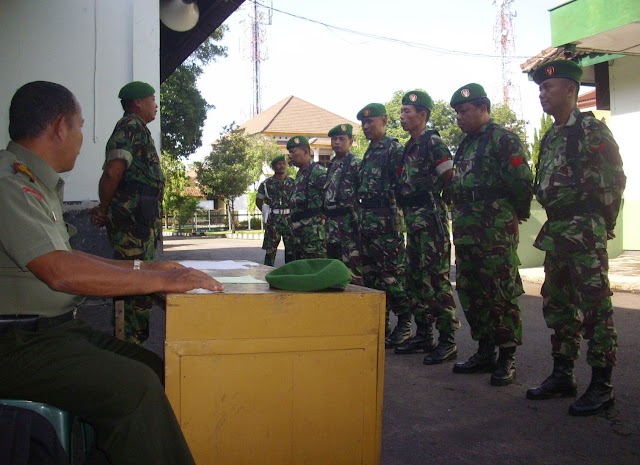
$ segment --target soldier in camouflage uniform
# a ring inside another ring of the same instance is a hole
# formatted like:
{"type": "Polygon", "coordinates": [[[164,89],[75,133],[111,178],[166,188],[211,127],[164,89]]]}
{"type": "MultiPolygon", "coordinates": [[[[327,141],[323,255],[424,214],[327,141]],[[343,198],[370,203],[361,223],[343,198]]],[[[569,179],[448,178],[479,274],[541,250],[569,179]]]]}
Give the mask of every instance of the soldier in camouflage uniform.
{"type": "Polygon", "coordinates": [[[321,165],[313,161],[308,140],[305,136],[297,136],[291,138],[287,143],[291,164],[299,169],[293,185],[293,192],[291,198],[291,213],[290,218],[295,247],[295,259],[326,258],[326,240],[325,219],[323,211],[324,189],[326,182],[326,169],[321,165]]]}
{"type": "MultiPolygon", "coordinates": [[[[92,222],[97,225],[106,225],[109,239],[114,249],[114,259],[134,260],[134,267],[139,266],[139,260],[154,260],[162,232],[161,213],[163,192],[165,179],[157,152],[147,124],[155,119],[157,108],[153,87],[143,82],[135,81],[121,88],[118,96],[125,112],[123,117],[118,121],[106,146],[106,157],[99,185],[100,205],[92,210],[92,222]]],[[[152,296],[125,296],[114,298],[114,302],[124,299],[125,340],[143,345],[149,335],[149,319],[153,301],[152,296]]]]}
{"type": "Polygon", "coordinates": [[[591,415],[612,406],[615,400],[611,380],[612,369],[616,362],[617,341],[608,276],[607,240],[612,239],[626,181],[618,147],[609,129],[589,113],[581,114],[577,107],[577,96],[582,69],[572,61],[551,61],[536,70],[533,77],[540,89],[540,99],[543,110],[554,118],[554,125],[542,139],[536,175],[535,194],[547,213],[547,219],[533,245],[545,252],[545,281],[542,288],[544,318],[548,327],[555,331],[550,340],[554,365],[552,373],[540,386],[527,390],[527,398],[538,400],[557,396],[572,397],[577,395],[577,384],[573,374],[574,362],[579,356],[582,337],[589,339],[587,361],[592,368],[591,382],[584,394],[570,406],[569,413],[578,416],[591,415]]]}
{"type": "Polygon", "coordinates": [[[408,289],[412,302],[412,308],[417,327],[416,335],[395,349],[395,353],[411,353],[421,349],[428,353],[423,362],[428,366],[456,358],[457,354],[454,333],[461,325],[455,314],[456,308],[449,276],[450,268],[450,238],[447,207],[441,197],[442,189],[449,184],[453,174],[453,160],[450,152],[435,130],[427,130],[426,125],[433,108],[433,100],[425,91],[415,90],[403,95],[400,121],[404,130],[410,133],[411,137],[404,148],[401,174],[396,190],[397,203],[402,207],[407,228],[408,289]],[[439,332],[439,340],[436,348],[432,328],[433,319],[439,332]]]}
{"type": "Polygon", "coordinates": [[[493,122],[490,117],[490,102],[482,86],[474,83],[462,87],[455,92],[450,103],[456,112],[458,125],[466,135],[456,153],[454,160],[455,174],[451,184],[453,204],[453,230],[456,255],[456,287],[474,340],[479,341],[479,350],[468,361],[455,364],[453,371],[459,373],[492,372],[491,385],[498,386],[512,384],[516,375],[515,356],[516,346],[522,344],[522,331],[521,312],[517,299],[524,291],[518,270],[520,262],[517,253],[519,224],[530,216],[530,205],[532,197],[532,173],[528,163],[526,150],[516,135],[493,122]],[[500,349],[496,364],[495,345],[500,349]]]}
{"type": "Polygon", "coordinates": [[[397,206],[394,193],[397,182],[397,168],[401,162],[403,147],[396,139],[386,136],[387,113],[383,104],[372,103],[367,105],[358,112],[357,117],[362,123],[363,133],[370,142],[362,161],[358,194],[362,209],[361,235],[362,245],[362,263],[365,286],[386,292],[386,304],[387,336],[385,340],[385,348],[391,348],[399,345],[411,338],[411,306],[410,299],[406,291],[406,253],[404,240],[402,215],[397,206]],[[399,319],[395,329],[390,333],[388,323],[389,311],[393,311],[399,319]]]}
{"type": "Polygon", "coordinates": [[[360,216],[360,207],[357,197],[361,159],[349,151],[353,143],[352,124],[340,124],[330,130],[328,136],[330,137],[335,156],[328,165],[324,204],[326,220],[327,242],[327,257],[341,260],[351,271],[353,275],[352,284],[363,285],[360,252],[360,234],[359,230],[360,216]]]}
{"type": "Polygon", "coordinates": [[[262,249],[266,250],[264,264],[268,266],[274,266],[278,246],[282,237],[285,247],[285,263],[295,260],[294,245],[289,218],[290,210],[290,201],[294,180],[286,174],[287,164],[284,154],[272,159],[271,166],[275,174],[261,183],[258,189],[256,197],[256,206],[261,210],[264,204],[269,205],[269,213],[267,218],[262,249]]]}

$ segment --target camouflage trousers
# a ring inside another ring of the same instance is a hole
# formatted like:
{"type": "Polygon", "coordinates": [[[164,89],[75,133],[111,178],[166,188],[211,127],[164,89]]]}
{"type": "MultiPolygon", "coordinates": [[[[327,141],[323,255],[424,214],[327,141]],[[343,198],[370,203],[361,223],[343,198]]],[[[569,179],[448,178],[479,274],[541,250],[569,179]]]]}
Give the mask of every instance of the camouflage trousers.
{"type": "Polygon", "coordinates": [[[453,296],[452,286],[449,279],[451,246],[448,235],[443,238],[441,232],[425,228],[408,234],[406,247],[408,260],[407,286],[412,303],[412,309],[416,323],[429,323],[435,319],[437,331],[447,334],[451,334],[462,326],[456,315],[456,306],[453,296]]]}
{"type": "Polygon", "coordinates": [[[349,268],[353,275],[351,283],[357,285],[363,286],[362,268],[360,252],[360,239],[357,222],[352,213],[347,215],[327,218],[326,222],[327,242],[327,257],[340,260],[349,268]]]}
{"type": "Polygon", "coordinates": [[[380,218],[381,223],[374,223],[367,221],[369,213],[366,213],[361,232],[362,248],[362,266],[364,286],[386,292],[386,316],[388,322],[389,312],[393,311],[397,316],[411,314],[411,302],[406,290],[406,252],[403,235],[387,223],[387,218],[380,218]]]}
{"type": "Polygon", "coordinates": [[[326,234],[324,220],[316,217],[292,223],[292,231],[295,247],[295,260],[302,259],[326,258],[326,234]]]}
{"type": "Polygon", "coordinates": [[[456,245],[456,286],[462,307],[471,330],[471,336],[475,341],[486,340],[498,346],[522,345],[522,328],[521,311],[517,298],[524,293],[518,267],[520,263],[517,254],[517,244],[499,246],[487,250],[477,245],[456,245]]]}
{"type": "Polygon", "coordinates": [[[287,215],[270,213],[268,222],[265,225],[264,239],[262,249],[266,251],[265,256],[264,264],[268,266],[274,266],[278,247],[282,238],[285,248],[285,263],[295,260],[295,248],[294,241],[289,220],[287,215]]]}
{"type": "MultiPolygon", "coordinates": [[[[155,259],[156,255],[158,242],[161,236],[161,229],[155,228],[149,228],[144,231],[140,227],[126,232],[120,230],[116,231],[112,228],[108,229],[110,240],[114,250],[114,259],[121,260],[132,260],[137,259],[147,261],[155,259]]],[[[114,315],[115,313],[115,301],[124,300],[125,340],[142,346],[149,336],[149,323],[151,311],[155,297],[151,295],[143,295],[141,296],[126,296],[114,297],[114,315]]]]}
{"type": "Polygon", "coordinates": [[[613,318],[613,311],[608,276],[608,257],[606,249],[595,250],[565,253],[555,252],[547,252],[545,259],[545,280],[541,292],[543,299],[543,312],[546,324],[555,333],[551,336],[552,354],[565,356],[574,360],[579,357],[582,338],[588,339],[587,363],[595,367],[615,366],[618,340],[613,318]]]}

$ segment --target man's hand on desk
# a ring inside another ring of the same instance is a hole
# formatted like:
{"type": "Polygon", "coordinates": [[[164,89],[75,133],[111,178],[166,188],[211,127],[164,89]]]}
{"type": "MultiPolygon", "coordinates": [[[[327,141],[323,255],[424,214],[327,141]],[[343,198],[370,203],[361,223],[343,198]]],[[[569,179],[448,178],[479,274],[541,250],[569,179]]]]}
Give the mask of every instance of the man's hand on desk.
{"type": "Polygon", "coordinates": [[[142,265],[141,269],[155,271],[166,271],[180,269],[184,269],[185,267],[179,263],[175,261],[144,261],[142,265]]]}
{"type": "Polygon", "coordinates": [[[183,267],[180,264],[180,268],[167,270],[162,272],[167,276],[167,284],[163,292],[170,293],[181,293],[196,289],[206,289],[212,291],[223,291],[224,287],[222,284],[202,271],[191,268],[183,267]]]}

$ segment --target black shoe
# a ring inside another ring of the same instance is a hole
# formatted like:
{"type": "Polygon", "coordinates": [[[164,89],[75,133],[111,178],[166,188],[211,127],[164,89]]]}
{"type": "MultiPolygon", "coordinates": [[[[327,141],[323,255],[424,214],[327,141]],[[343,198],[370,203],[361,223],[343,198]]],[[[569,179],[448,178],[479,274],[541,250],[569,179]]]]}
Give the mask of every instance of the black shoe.
{"type": "Polygon", "coordinates": [[[432,352],[436,347],[433,335],[433,327],[431,323],[423,324],[422,323],[418,325],[416,335],[394,349],[395,354],[411,354],[421,350],[427,353],[432,352]]]}
{"type": "Polygon", "coordinates": [[[441,333],[439,337],[439,341],[436,348],[423,359],[423,364],[428,365],[433,365],[442,363],[446,361],[455,359],[457,356],[457,347],[454,341],[454,337],[453,333],[449,334],[445,334],[441,333]]]}
{"type": "Polygon", "coordinates": [[[455,364],[452,371],[459,374],[485,373],[489,373],[494,371],[496,367],[496,363],[495,346],[490,341],[480,341],[478,352],[472,356],[465,362],[460,362],[455,364]]]}
{"type": "Polygon", "coordinates": [[[515,355],[516,347],[501,348],[499,350],[499,354],[495,370],[492,374],[490,382],[492,386],[505,386],[511,384],[515,381],[516,376],[515,355]]]}
{"type": "Polygon", "coordinates": [[[596,414],[613,406],[615,402],[611,378],[612,366],[602,368],[592,367],[592,377],[591,382],[584,394],[575,402],[569,408],[569,414],[575,416],[587,416],[596,414]]]}
{"type": "Polygon", "coordinates": [[[395,327],[389,336],[385,338],[385,348],[392,348],[402,344],[411,338],[411,315],[410,314],[406,315],[401,315],[398,317],[398,321],[395,327]]]}
{"type": "Polygon", "coordinates": [[[575,397],[577,394],[577,384],[573,373],[574,361],[563,356],[556,356],[554,359],[554,366],[552,374],[547,378],[543,382],[540,386],[528,389],[526,393],[526,397],[531,400],[546,400],[557,396],[564,397],[575,397]]]}

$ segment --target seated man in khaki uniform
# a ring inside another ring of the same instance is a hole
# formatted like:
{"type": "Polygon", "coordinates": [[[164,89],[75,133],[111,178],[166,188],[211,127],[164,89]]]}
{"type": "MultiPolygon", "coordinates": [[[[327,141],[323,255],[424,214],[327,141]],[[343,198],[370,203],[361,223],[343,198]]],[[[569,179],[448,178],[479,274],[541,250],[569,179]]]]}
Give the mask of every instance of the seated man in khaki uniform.
{"type": "Polygon", "coordinates": [[[40,81],[26,84],[15,92],[9,110],[9,133],[12,140],[0,154],[0,213],[3,219],[0,226],[0,398],[23,399],[47,403],[78,415],[95,428],[96,447],[87,464],[194,464],[193,459],[163,389],[163,365],[160,358],[146,349],[93,330],[90,326],[74,318],[79,295],[108,296],[146,294],[158,292],[184,292],[198,287],[220,292],[224,287],[204,273],[170,262],[142,262],[140,269],[134,269],[131,261],[115,261],[72,250],[69,244],[70,226],[63,222],[62,201],[64,182],[59,174],[72,170],[81,147],[83,119],[79,103],[69,90],[57,84],[40,81]]]}

